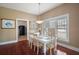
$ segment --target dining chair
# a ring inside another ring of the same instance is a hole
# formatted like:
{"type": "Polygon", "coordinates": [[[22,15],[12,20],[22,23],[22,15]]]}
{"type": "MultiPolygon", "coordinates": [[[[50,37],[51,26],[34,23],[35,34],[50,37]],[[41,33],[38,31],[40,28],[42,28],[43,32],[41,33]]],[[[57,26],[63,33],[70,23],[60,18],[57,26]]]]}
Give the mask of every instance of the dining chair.
{"type": "Polygon", "coordinates": [[[30,34],[29,39],[29,45],[31,48],[32,50],[32,46],[33,44],[32,45],[33,41],[33,34],[30,34]]]}
{"type": "Polygon", "coordinates": [[[34,47],[34,51],[36,51],[37,53],[38,54],[39,54],[40,48],[44,45],[40,42],[39,41],[38,39],[40,39],[36,36],[33,37],[33,42],[32,42],[34,47]],[[37,47],[37,51],[36,50],[37,47]]]}
{"type": "Polygon", "coordinates": [[[55,46],[56,48],[55,43],[56,43],[55,40],[56,39],[55,36],[56,38],[55,33],[55,28],[49,28],[48,31],[48,37],[50,37],[51,42],[47,44],[47,48],[48,48],[51,56],[52,52],[54,53],[54,51],[52,51],[52,48],[54,50],[55,46]]]}

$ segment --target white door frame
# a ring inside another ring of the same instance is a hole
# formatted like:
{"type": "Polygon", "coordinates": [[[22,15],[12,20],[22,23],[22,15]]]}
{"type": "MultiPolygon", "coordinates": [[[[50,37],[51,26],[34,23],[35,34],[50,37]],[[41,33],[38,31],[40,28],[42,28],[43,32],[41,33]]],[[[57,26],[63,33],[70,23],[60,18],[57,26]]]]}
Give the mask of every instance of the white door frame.
{"type": "Polygon", "coordinates": [[[19,34],[18,29],[18,21],[26,21],[27,23],[27,40],[29,40],[29,20],[25,19],[23,19],[17,18],[16,21],[16,38],[17,42],[19,38],[18,37],[18,32],[19,34]]]}

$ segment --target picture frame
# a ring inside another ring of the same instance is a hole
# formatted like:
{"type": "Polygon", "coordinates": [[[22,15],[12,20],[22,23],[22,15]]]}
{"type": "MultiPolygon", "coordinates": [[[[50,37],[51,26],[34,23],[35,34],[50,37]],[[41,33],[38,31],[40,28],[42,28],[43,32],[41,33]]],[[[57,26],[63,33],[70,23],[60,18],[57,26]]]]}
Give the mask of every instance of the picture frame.
{"type": "Polygon", "coordinates": [[[1,19],[2,21],[1,20],[2,24],[2,28],[5,29],[14,29],[15,27],[15,20],[11,19],[8,19],[5,18],[1,19]]]}

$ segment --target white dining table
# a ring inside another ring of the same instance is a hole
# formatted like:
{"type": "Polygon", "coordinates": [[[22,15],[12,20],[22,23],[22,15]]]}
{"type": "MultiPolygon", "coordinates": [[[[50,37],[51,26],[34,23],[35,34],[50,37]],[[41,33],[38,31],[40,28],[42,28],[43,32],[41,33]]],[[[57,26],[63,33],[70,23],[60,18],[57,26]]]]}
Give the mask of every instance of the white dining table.
{"type": "Polygon", "coordinates": [[[46,50],[47,52],[46,48],[47,49],[46,45],[51,42],[51,39],[47,38],[49,37],[43,36],[39,36],[37,40],[38,40],[45,45],[43,47],[44,51],[44,55],[46,55],[46,50]]]}

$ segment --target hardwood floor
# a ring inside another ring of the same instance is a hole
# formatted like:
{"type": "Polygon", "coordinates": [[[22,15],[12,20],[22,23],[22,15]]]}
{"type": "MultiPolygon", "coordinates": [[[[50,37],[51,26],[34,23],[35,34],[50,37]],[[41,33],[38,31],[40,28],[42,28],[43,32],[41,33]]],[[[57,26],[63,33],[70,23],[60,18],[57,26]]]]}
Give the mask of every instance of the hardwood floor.
{"type": "Polygon", "coordinates": [[[16,43],[12,44],[11,44],[0,46],[0,54],[3,55],[35,55],[35,52],[31,49],[30,48],[28,45],[27,41],[25,40],[21,41],[20,41],[16,43]]]}
{"type": "MultiPolygon", "coordinates": [[[[0,46],[0,55],[36,55],[36,51],[35,53],[34,50],[29,47],[28,42],[27,40],[22,40],[16,43],[4,45],[0,46]]],[[[70,55],[79,55],[79,53],[77,52],[66,48],[58,45],[57,48],[58,49],[65,52],[70,55]]],[[[43,53],[41,49],[40,50],[39,55],[43,55],[43,53]]],[[[47,52],[47,55],[49,55],[49,49],[47,52]]]]}
{"type": "Polygon", "coordinates": [[[64,53],[65,51],[67,55],[79,55],[79,52],[74,51],[70,49],[63,47],[59,45],[58,44],[57,49],[63,51],[64,53]]]}
{"type": "MultiPolygon", "coordinates": [[[[0,55],[36,55],[36,51],[35,53],[34,50],[29,47],[28,42],[27,40],[22,40],[24,41],[20,41],[16,43],[4,45],[0,46],[0,55]]],[[[39,55],[43,55],[42,51],[41,53],[41,48],[40,50],[39,55]]],[[[47,52],[47,54],[48,54],[48,53],[47,52]]]]}

